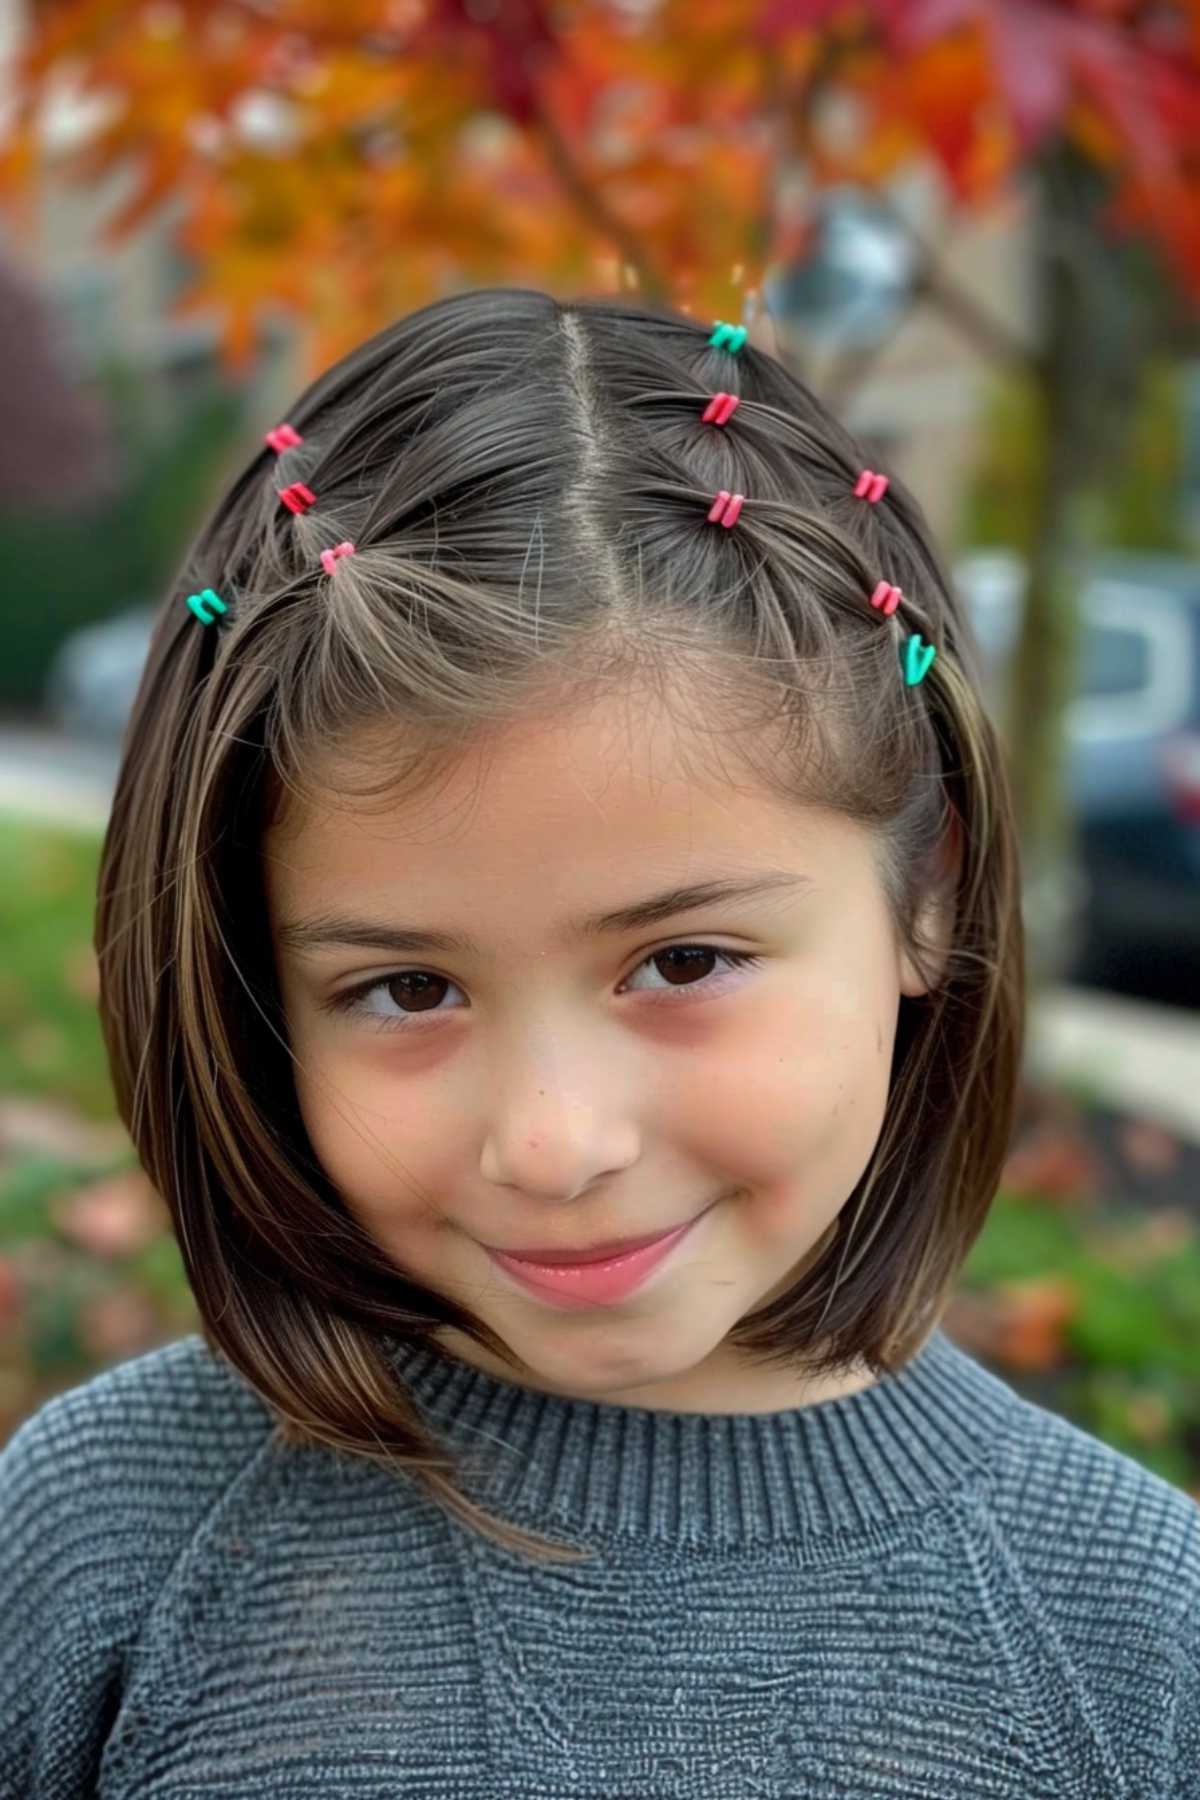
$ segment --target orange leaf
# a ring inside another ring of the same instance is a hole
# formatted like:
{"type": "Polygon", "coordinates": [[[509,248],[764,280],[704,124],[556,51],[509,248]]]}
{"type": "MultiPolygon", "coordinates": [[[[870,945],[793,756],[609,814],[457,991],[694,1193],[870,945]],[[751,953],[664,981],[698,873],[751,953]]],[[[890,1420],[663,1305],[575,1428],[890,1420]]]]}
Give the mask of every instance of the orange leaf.
{"type": "Polygon", "coordinates": [[[1061,1365],[1067,1358],[1066,1327],[1078,1311],[1078,1298],[1072,1284],[1065,1279],[1049,1277],[1004,1284],[1000,1286],[1001,1321],[996,1343],[996,1353],[1000,1361],[1011,1368],[1037,1372],[1051,1370],[1061,1365]]]}

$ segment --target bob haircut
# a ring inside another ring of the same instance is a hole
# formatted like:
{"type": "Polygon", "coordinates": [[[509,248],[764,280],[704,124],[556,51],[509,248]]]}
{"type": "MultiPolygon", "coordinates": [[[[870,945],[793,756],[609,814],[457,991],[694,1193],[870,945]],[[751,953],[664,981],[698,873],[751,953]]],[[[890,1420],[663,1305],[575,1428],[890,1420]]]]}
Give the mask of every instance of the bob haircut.
{"type": "Polygon", "coordinates": [[[396,1345],[440,1348],[432,1334],[451,1325],[512,1364],[506,1345],[469,1312],[407,1278],[355,1222],[315,1156],[300,1115],[265,903],[259,845],[285,799],[352,735],[377,747],[378,782],[354,795],[395,794],[543,695],[695,671],[703,681],[703,716],[750,754],[763,726],[762,778],[777,792],[845,814],[867,827],[899,943],[926,957],[919,905],[936,889],[952,919],[947,957],[928,994],[901,998],[886,1118],[864,1175],[790,1291],[737,1323],[730,1340],[754,1358],[816,1376],[867,1366],[876,1378],[902,1368],[935,1330],[995,1195],[1012,1130],[1024,1029],[1025,981],[1018,850],[1001,746],[981,698],[978,649],[915,498],[894,477],[881,504],[854,497],[865,452],[797,377],[750,342],[731,356],[690,316],[621,296],[558,300],[538,290],[493,287],[439,298],[384,329],[310,384],[286,414],[304,441],[280,453],[257,447],[201,528],[159,615],[128,729],[99,871],[96,924],[101,1021],[121,1118],[169,1211],[208,1347],[242,1374],[275,1417],[275,1442],[331,1446],[417,1480],[438,1505],[504,1547],[550,1561],[589,1560],[589,1552],[496,1518],[461,1487],[462,1463],[431,1435],[394,1361],[396,1345]],[[905,627],[938,649],[926,679],[908,686],[898,663],[905,627]],[[748,496],[735,530],[711,526],[707,512],[719,488],[748,496]],[[701,422],[716,390],[741,396],[732,430],[701,422]],[[210,586],[228,613],[204,628],[183,602],[210,586]],[[868,603],[881,575],[903,589],[903,610],[887,617],[868,603]],[[278,489],[300,479],[319,496],[312,510],[294,516],[278,489]],[[319,551],[348,537],[358,549],[326,576],[319,551]],[[939,859],[947,833],[962,851],[952,879],[939,859]]]}

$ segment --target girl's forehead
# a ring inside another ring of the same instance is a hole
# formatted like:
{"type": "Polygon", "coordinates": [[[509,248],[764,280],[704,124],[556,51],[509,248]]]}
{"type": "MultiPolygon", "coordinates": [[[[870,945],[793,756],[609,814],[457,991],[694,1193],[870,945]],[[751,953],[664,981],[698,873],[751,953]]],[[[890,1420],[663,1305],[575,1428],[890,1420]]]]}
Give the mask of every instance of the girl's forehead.
{"type": "Polygon", "coordinates": [[[837,891],[851,910],[875,885],[870,840],[857,822],[775,793],[727,751],[727,766],[691,754],[675,755],[670,737],[629,740],[601,718],[510,733],[449,763],[423,791],[347,805],[334,790],[295,810],[286,836],[278,832],[263,845],[269,908],[277,929],[332,916],[444,923],[453,919],[466,932],[480,915],[505,936],[539,935],[562,919],[602,918],[647,898],[740,883],[772,886],[777,904],[808,890],[837,891]]]}
{"type": "Polygon", "coordinates": [[[327,757],[298,795],[290,795],[269,835],[276,843],[393,836],[413,839],[562,834],[609,839],[630,831],[634,836],[703,828],[741,838],[753,816],[761,829],[769,818],[802,832],[808,808],[764,777],[762,739],[752,742],[747,729],[683,716],[653,703],[633,710],[624,701],[507,724],[454,748],[423,755],[411,738],[376,730],[327,757]]]}
{"type": "MultiPolygon", "coordinates": [[[[622,809],[639,815],[730,808],[782,808],[785,796],[763,776],[763,745],[748,743],[747,732],[679,715],[663,706],[630,707],[627,699],[574,713],[526,719],[449,749],[428,749],[408,735],[379,726],[346,741],[310,766],[298,788],[283,788],[269,831],[280,841],[346,826],[368,833],[447,826],[449,817],[472,817],[476,827],[501,818],[532,821],[548,814],[576,815],[586,805],[602,818],[622,809]]],[[[795,800],[787,799],[788,812],[795,817],[795,800]]]]}

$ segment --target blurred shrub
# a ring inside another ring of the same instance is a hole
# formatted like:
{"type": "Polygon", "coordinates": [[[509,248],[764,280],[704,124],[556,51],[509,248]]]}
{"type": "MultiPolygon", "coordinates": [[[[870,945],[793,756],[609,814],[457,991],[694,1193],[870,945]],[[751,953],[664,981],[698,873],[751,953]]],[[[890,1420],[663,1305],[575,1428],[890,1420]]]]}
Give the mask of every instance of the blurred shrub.
{"type": "Polygon", "coordinates": [[[1080,1195],[1065,1203],[1061,1196],[1004,1188],[995,1201],[986,1227],[968,1259],[947,1328],[963,1345],[990,1363],[1021,1393],[1076,1422],[1200,1499],[1200,1385],[1196,1380],[1196,1321],[1200,1316],[1200,1220],[1175,1208],[1104,1210],[1080,1195]]]}
{"type": "Polygon", "coordinates": [[[100,840],[92,835],[35,829],[25,823],[0,818],[0,1095],[54,1096],[91,1120],[111,1120],[116,1114],[96,1007],[97,973],[92,941],[94,904],[100,840]]]}
{"type": "Polygon", "coordinates": [[[165,1205],[149,1186],[116,1114],[96,1007],[96,963],[91,940],[100,839],[93,834],[47,828],[0,817],[0,1441],[45,1398],[116,1362],[195,1329],[196,1314],[165,1205]]]}
{"type": "Polygon", "coordinates": [[[148,1186],[128,1146],[117,1155],[73,1156],[31,1152],[0,1162],[0,1442],[44,1400],[103,1369],[198,1329],[198,1318],[164,1205],[148,1186]]]}
{"type": "Polygon", "coordinates": [[[214,371],[191,399],[178,402],[166,432],[147,424],[146,385],[162,377],[123,362],[111,362],[100,372],[123,462],[117,494],[55,513],[0,512],[0,564],[5,570],[5,588],[13,599],[0,666],[0,705],[35,708],[41,703],[47,669],[62,639],[78,627],[105,619],[132,606],[153,604],[171,577],[188,540],[216,493],[222,468],[239,443],[248,404],[247,391],[226,385],[214,371]]]}

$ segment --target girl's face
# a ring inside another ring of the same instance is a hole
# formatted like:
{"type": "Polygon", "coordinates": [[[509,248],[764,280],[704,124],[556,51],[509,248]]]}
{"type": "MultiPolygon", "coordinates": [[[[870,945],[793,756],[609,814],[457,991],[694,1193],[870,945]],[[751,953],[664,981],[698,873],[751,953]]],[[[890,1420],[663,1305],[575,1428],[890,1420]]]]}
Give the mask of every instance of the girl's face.
{"type": "Polygon", "coordinates": [[[564,1395],[680,1411],[763,1412],[834,1397],[870,1385],[866,1371],[807,1386],[788,1370],[757,1368],[725,1341],[737,1320],[788,1288],[817,1252],[866,1166],[883,1122],[900,997],[926,991],[895,938],[864,829],[842,817],[781,802],[747,775],[714,766],[714,743],[647,698],[511,727],[457,762],[418,799],[358,813],[331,792],[327,811],[293,806],[264,844],[268,904],[301,1108],[315,1152],[352,1213],[405,1273],[481,1317],[520,1359],[520,1375],[453,1329],[438,1333],[447,1351],[503,1379],[564,1395]],[[673,1228],[699,1221],[632,1293],[570,1306],[528,1291],[487,1250],[571,1250],[673,1228]],[[647,905],[670,891],[717,883],[762,884],[740,893],[647,905]]]}

